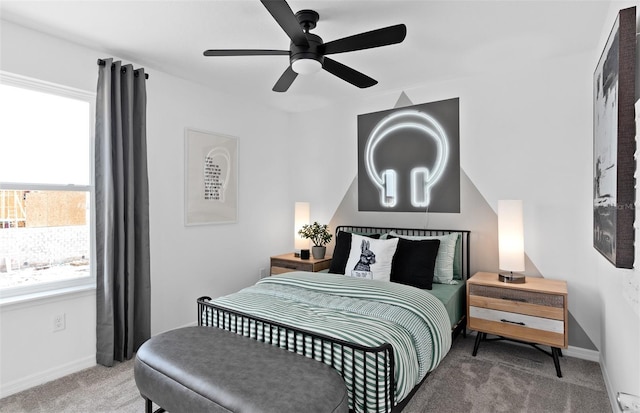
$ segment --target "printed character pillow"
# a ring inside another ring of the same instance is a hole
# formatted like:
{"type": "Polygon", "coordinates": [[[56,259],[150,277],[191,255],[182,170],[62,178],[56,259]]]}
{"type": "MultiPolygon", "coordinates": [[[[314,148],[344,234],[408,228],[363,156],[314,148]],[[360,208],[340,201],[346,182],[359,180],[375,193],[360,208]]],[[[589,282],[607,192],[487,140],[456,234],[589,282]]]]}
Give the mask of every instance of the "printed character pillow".
{"type": "Polygon", "coordinates": [[[398,242],[397,238],[385,240],[375,239],[354,234],[352,236],[351,248],[344,275],[348,276],[386,281],[390,281],[391,266],[398,242]]]}

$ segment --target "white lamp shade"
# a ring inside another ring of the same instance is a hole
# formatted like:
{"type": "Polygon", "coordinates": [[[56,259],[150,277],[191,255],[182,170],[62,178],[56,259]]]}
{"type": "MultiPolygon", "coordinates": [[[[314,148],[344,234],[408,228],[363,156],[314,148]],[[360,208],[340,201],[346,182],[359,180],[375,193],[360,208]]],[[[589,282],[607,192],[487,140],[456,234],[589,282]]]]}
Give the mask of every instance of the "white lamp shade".
{"type": "Polygon", "coordinates": [[[310,216],[310,204],[307,202],[295,202],[294,219],[294,249],[298,250],[305,249],[309,249],[310,239],[301,238],[298,232],[304,224],[309,224],[310,216]]]}
{"type": "Polygon", "coordinates": [[[498,224],[499,258],[499,266],[500,270],[512,272],[522,272],[525,270],[524,251],[523,212],[523,202],[520,200],[498,200],[498,224]]]}

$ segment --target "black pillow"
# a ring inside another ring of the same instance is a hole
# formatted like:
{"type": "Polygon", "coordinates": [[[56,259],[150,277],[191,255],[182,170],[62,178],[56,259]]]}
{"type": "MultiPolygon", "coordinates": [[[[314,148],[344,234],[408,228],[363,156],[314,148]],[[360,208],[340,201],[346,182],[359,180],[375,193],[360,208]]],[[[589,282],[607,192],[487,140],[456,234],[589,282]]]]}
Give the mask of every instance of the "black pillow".
{"type": "Polygon", "coordinates": [[[432,240],[410,240],[399,238],[397,248],[392,262],[392,266],[390,276],[391,281],[408,285],[423,289],[431,290],[433,282],[435,263],[440,241],[436,239],[432,240]]]}
{"type": "MultiPolygon", "coordinates": [[[[334,247],[331,264],[329,269],[329,273],[340,274],[345,274],[345,269],[349,258],[351,247],[352,233],[344,231],[341,231],[337,233],[335,249],[334,247]]],[[[381,234],[361,234],[361,235],[376,239],[380,238],[381,234]]]]}

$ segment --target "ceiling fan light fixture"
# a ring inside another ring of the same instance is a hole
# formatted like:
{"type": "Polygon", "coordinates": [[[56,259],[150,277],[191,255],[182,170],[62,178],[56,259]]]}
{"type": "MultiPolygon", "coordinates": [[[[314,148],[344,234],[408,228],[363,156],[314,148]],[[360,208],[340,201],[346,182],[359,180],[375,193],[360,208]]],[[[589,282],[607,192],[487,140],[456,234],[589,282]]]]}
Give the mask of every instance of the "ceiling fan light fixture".
{"type": "Polygon", "coordinates": [[[322,68],[322,64],[317,60],[309,58],[302,58],[304,59],[299,59],[292,62],[291,66],[294,71],[299,74],[304,75],[315,73],[317,72],[322,68]]]}
{"type": "Polygon", "coordinates": [[[255,49],[209,49],[204,52],[204,56],[252,56],[289,55],[289,64],[272,89],[275,92],[286,92],[299,74],[305,75],[314,73],[322,69],[335,76],[359,88],[366,88],[375,85],[377,81],[358,71],[325,56],[333,54],[356,51],[400,43],[406,38],[406,25],[398,24],[345,37],[326,43],[317,35],[309,31],[315,28],[320,16],[316,11],[307,9],[301,10],[294,14],[286,0],[259,0],[291,40],[289,50],[255,49]]]}

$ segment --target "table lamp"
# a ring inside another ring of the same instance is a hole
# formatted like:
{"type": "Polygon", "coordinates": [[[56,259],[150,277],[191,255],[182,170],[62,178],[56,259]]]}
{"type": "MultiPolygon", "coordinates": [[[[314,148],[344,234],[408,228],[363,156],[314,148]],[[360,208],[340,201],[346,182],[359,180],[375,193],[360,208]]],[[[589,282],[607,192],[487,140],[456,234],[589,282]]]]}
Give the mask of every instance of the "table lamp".
{"type": "Polygon", "coordinates": [[[301,237],[298,232],[302,227],[304,225],[308,225],[310,218],[310,204],[307,202],[295,202],[294,219],[294,248],[295,250],[294,255],[303,259],[309,259],[310,255],[309,246],[309,240],[301,237]]]}
{"type": "Polygon", "coordinates": [[[498,200],[498,225],[499,259],[499,280],[503,282],[512,283],[525,283],[525,276],[519,272],[525,271],[524,253],[523,212],[523,202],[520,200],[498,200]]]}

